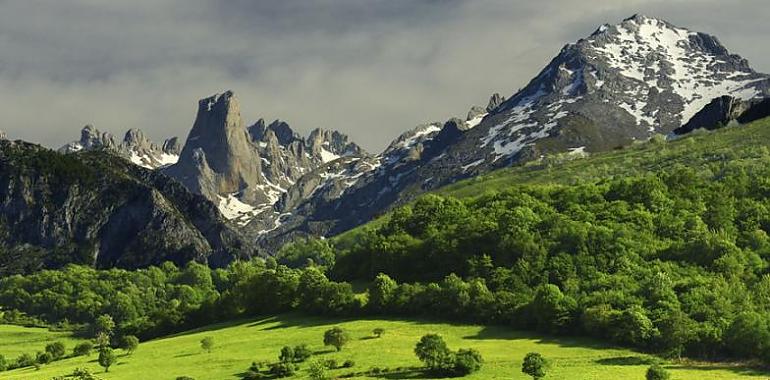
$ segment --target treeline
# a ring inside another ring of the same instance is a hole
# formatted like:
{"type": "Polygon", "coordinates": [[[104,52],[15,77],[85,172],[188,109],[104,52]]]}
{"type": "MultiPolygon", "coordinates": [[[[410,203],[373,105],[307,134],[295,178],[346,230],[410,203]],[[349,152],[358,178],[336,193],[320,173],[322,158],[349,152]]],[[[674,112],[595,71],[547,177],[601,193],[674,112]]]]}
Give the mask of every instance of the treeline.
{"type": "Polygon", "coordinates": [[[761,165],[730,162],[711,172],[698,172],[678,166],[657,173],[568,186],[532,185],[465,200],[426,195],[413,205],[396,210],[386,222],[360,233],[353,243],[336,247],[327,240],[302,241],[287,245],[275,259],[236,262],[226,268],[213,270],[193,262],[181,269],[170,264],[132,272],[120,270],[99,271],[79,266],[0,279],[0,304],[52,322],[89,323],[102,314],[112,315],[121,334],[132,334],[147,338],[232,317],[299,310],[314,314],[428,316],[473,322],[502,324],[556,334],[577,334],[593,336],[671,356],[758,358],[770,363],[770,237],[770,158],[761,165]],[[348,281],[370,282],[367,294],[355,294],[348,281]]]}

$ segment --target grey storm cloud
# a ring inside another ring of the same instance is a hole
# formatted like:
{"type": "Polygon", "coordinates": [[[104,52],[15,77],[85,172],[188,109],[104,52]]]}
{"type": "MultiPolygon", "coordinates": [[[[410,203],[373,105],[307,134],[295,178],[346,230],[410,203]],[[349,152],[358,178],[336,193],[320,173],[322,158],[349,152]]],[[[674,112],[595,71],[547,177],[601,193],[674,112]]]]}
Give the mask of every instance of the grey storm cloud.
{"type": "Polygon", "coordinates": [[[680,26],[716,35],[732,51],[747,58],[758,71],[770,72],[770,50],[765,41],[770,32],[770,4],[763,0],[714,1],[710,0],[612,0],[590,1],[559,0],[521,1],[452,0],[444,1],[357,0],[273,1],[136,0],[127,2],[90,0],[0,0],[0,128],[11,136],[55,147],[75,138],[85,123],[118,134],[129,128],[141,128],[156,140],[175,135],[185,137],[194,117],[197,99],[229,88],[241,98],[243,116],[247,123],[260,118],[286,120],[302,134],[316,127],[342,130],[370,151],[379,151],[394,137],[418,124],[464,115],[472,104],[483,105],[493,91],[509,96],[535,75],[565,45],[591,33],[600,23],[616,23],[636,12],[662,18],[680,26]]]}

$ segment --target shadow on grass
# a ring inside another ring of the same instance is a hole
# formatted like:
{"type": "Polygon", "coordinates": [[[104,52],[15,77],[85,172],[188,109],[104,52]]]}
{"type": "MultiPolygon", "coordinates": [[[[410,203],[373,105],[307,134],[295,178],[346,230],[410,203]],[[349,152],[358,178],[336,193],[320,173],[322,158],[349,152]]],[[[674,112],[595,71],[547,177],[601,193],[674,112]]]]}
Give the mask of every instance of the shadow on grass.
{"type": "Polygon", "coordinates": [[[705,363],[703,364],[674,364],[665,366],[666,368],[676,370],[691,370],[708,372],[706,371],[728,371],[743,376],[766,376],[770,375],[770,371],[766,368],[738,363],[705,363]]]}
{"type": "Polygon", "coordinates": [[[390,370],[385,372],[374,373],[370,371],[348,373],[339,377],[342,378],[347,378],[364,376],[367,377],[383,379],[392,379],[396,380],[401,379],[427,379],[448,378],[452,378],[449,376],[442,376],[428,371],[424,368],[416,367],[406,367],[408,368],[390,370]]]}
{"type": "Polygon", "coordinates": [[[651,357],[637,356],[625,356],[621,357],[616,357],[599,359],[594,362],[602,365],[623,366],[629,366],[650,365],[654,364],[659,361],[651,357]]]}
{"type": "Polygon", "coordinates": [[[183,354],[179,354],[174,356],[175,358],[188,357],[198,355],[195,353],[185,353],[183,354]]]}

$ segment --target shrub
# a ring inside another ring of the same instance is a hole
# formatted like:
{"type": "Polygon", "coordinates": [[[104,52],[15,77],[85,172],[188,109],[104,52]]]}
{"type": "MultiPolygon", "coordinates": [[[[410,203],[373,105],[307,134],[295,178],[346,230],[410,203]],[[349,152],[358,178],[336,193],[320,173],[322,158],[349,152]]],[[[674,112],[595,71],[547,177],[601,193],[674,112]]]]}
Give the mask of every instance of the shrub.
{"type": "Polygon", "coordinates": [[[282,363],[289,363],[293,362],[295,358],[294,351],[291,347],[287,346],[285,346],[280,350],[279,361],[282,363]]]}
{"type": "Polygon", "coordinates": [[[17,356],[15,368],[21,368],[33,366],[35,363],[35,359],[31,355],[27,353],[24,353],[18,357],[17,356]]]}
{"type": "Polygon", "coordinates": [[[293,352],[294,350],[294,361],[297,362],[303,362],[310,358],[312,356],[312,352],[308,347],[306,344],[300,344],[302,345],[295,346],[293,352]]]}
{"type": "Polygon", "coordinates": [[[187,376],[179,376],[174,380],[195,380],[194,378],[187,376]]]}
{"type": "Polygon", "coordinates": [[[292,364],[288,363],[276,363],[271,365],[270,372],[273,376],[280,378],[292,376],[295,372],[295,368],[292,364]]]}
{"type": "Polygon", "coordinates": [[[201,348],[207,352],[210,353],[214,346],[214,341],[212,337],[205,337],[200,341],[201,345],[201,348]]]}
{"type": "Polygon", "coordinates": [[[45,351],[51,355],[53,360],[61,359],[65,355],[66,351],[65,345],[61,342],[57,341],[49,344],[45,347],[45,351]]]}
{"type": "Polygon", "coordinates": [[[47,352],[38,352],[36,360],[36,363],[41,364],[48,364],[54,360],[53,356],[51,353],[47,352]]]}
{"type": "Polygon", "coordinates": [[[93,350],[93,344],[89,341],[79,343],[73,350],[74,357],[75,356],[86,356],[90,355],[92,350],[93,350]]]}
{"type": "Polygon", "coordinates": [[[5,371],[8,369],[8,364],[6,358],[2,355],[0,353],[0,372],[5,371]]]}
{"type": "Polygon", "coordinates": [[[130,335],[125,335],[121,340],[120,348],[121,347],[123,349],[130,355],[136,350],[139,344],[139,340],[136,336],[130,335]]]}
{"type": "Polygon", "coordinates": [[[345,361],[342,366],[344,368],[351,368],[355,366],[355,362],[353,360],[349,359],[345,361]]]}
{"type": "Polygon", "coordinates": [[[319,360],[315,360],[310,363],[308,368],[309,376],[310,380],[324,380],[328,379],[326,372],[326,367],[325,363],[324,363],[319,360]]]}
{"type": "Polygon", "coordinates": [[[667,380],[670,378],[670,374],[662,367],[656,364],[648,368],[646,375],[646,380],[667,380]]]}
{"type": "Polygon", "coordinates": [[[329,359],[324,361],[324,364],[327,369],[334,369],[338,368],[337,361],[334,359],[329,359]]]}
{"type": "Polygon", "coordinates": [[[483,363],[483,360],[480,353],[474,349],[461,349],[455,354],[454,373],[460,376],[465,376],[480,370],[483,363]]]}
{"type": "Polygon", "coordinates": [[[385,331],[384,328],[378,328],[380,327],[373,329],[373,334],[378,338],[380,338],[385,331]]]}

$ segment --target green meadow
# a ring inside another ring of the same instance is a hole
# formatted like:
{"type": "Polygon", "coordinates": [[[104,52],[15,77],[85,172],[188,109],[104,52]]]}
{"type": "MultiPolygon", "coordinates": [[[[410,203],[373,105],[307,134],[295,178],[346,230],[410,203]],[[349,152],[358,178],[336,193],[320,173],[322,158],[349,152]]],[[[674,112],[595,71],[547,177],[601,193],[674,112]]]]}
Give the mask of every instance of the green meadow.
{"type": "MultiPolygon", "coordinates": [[[[553,363],[546,379],[558,380],[643,379],[649,365],[658,359],[639,352],[603,344],[588,339],[554,338],[497,327],[388,319],[336,320],[290,314],[285,315],[220,324],[142,343],[136,352],[129,356],[117,349],[119,360],[106,374],[96,361],[96,355],[66,359],[42,366],[39,370],[28,368],[0,373],[0,379],[50,379],[71,373],[76,368],[87,368],[102,379],[174,379],[179,376],[189,376],[197,380],[212,379],[239,379],[253,361],[276,362],[282,346],[306,343],[315,354],[311,359],[333,359],[340,363],[350,359],[355,362],[354,367],[329,371],[333,378],[431,379],[419,369],[421,364],[413,354],[414,344],[426,333],[442,334],[451,349],[474,348],[480,351],[485,361],[483,369],[465,379],[528,379],[520,371],[521,361],[525,354],[532,351],[539,352],[553,363]],[[352,335],[352,341],[339,352],[322,344],[324,330],[340,325],[352,335]],[[209,354],[199,346],[203,337],[213,337],[215,347],[209,354]],[[351,374],[367,371],[374,367],[388,370],[384,374],[365,376],[351,374]],[[379,338],[373,337],[372,330],[377,327],[384,328],[386,332],[379,338]]],[[[673,379],[768,379],[770,372],[762,372],[738,365],[662,362],[670,371],[673,379]]],[[[70,351],[76,340],[63,334],[3,325],[0,331],[0,340],[4,355],[12,360],[17,353],[41,350],[47,342],[58,340],[65,342],[70,351]]],[[[293,378],[307,378],[306,362],[293,378]]]]}

